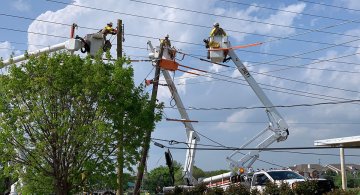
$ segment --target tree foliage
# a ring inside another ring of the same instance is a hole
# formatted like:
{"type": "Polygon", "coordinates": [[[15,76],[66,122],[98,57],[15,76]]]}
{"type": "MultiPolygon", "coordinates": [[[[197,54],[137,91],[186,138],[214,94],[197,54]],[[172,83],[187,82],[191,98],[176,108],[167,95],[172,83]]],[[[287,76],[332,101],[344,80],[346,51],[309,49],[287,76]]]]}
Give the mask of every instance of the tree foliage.
{"type": "MultiPolygon", "coordinates": [[[[113,63],[104,62],[99,55],[93,59],[89,57],[84,59],[67,53],[57,53],[52,55],[45,54],[38,57],[30,56],[27,62],[18,66],[12,65],[8,75],[2,75],[0,79],[0,128],[1,158],[5,171],[14,177],[20,177],[23,184],[22,191],[28,193],[47,194],[51,192],[58,194],[65,194],[77,192],[83,188],[96,189],[107,187],[112,188],[116,184],[114,180],[108,181],[115,172],[116,145],[120,143],[124,145],[124,166],[130,170],[139,158],[139,147],[143,141],[144,129],[150,129],[154,122],[150,116],[148,95],[144,93],[143,86],[135,87],[133,80],[133,70],[131,66],[124,66],[128,62],[125,58],[117,60],[113,63]],[[119,131],[124,135],[123,140],[119,140],[119,131]]],[[[157,105],[156,116],[155,120],[159,120],[161,115],[161,105],[157,105]]]]}
{"type": "MultiPolygon", "coordinates": [[[[143,188],[151,192],[152,193],[161,192],[162,188],[167,186],[171,186],[171,180],[170,176],[169,169],[167,166],[160,166],[156,168],[145,174],[143,185],[143,188]]],[[[182,181],[181,174],[181,164],[175,161],[173,163],[174,171],[176,176],[175,178],[176,182],[181,181],[182,181]]]]}

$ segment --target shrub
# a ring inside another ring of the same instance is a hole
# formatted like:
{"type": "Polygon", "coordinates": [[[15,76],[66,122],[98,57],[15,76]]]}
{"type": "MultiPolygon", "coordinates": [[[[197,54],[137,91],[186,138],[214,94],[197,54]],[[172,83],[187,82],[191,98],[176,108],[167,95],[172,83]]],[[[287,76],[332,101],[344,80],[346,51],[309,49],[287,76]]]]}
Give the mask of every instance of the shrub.
{"type": "Polygon", "coordinates": [[[278,185],[272,182],[267,182],[264,190],[263,193],[264,194],[278,195],[280,194],[280,190],[278,185]]]}
{"type": "Polygon", "coordinates": [[[326,195],[356,195],[360,194],[360,188],[356,188],[358,189],[350,189],[346,191],[345,191],[341,189],[337,189],[331,192],[326,193],[326,195]]]}
{"type": "Polygon", "coordinates": [[[250,189],[244,185],[239,183],[240,184],[234,184],[229,186],[225,192],[226,195],[250,195],[250,189]]]}
{"type": "Polygon", "coordinates": [[[317,181],[313,180],[307,180],[309,181],[301,182],[296,183],[296,187],[294,187],[293,192],[294,190],[295,194],[312,194],[310,195],[321,194],[318,191],[317,181]]]}
{"type": "Polygon", "coordinates": [[[282,195],[295,195],[295,194],[288,184],[284,182],[282,182],[279,187],[279,194],[282,195]]]}
{"type": "Polygon", "coordinates": [[[208,188],[206,192],[207,195],[223,195],[225,194],[223,189],[219,187],[214,187],[216,188],[208,188]]]}

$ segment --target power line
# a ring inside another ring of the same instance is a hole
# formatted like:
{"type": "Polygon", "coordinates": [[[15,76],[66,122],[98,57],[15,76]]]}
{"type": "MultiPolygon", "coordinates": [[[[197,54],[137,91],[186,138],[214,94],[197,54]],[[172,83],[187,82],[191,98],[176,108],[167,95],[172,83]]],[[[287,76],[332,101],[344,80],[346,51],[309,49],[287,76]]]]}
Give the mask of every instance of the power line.
{"type": "MultiPolygon", "coordinates": [[[[334,156],[338,157],[341,156],[337,154],[323,153],[317,153],[303,152],[287,151],[277,151],[273,150],[275,151],[270,151],[268,152],[284,153],[300,154],[306,155],[310,155],[325,156],[334,156]]],[[[343,156],[350,157],[360,157],[360,155],[345,155],[343,156]]]]}
{"type": "MultiPolygon", "coordinates": [[[[315,150],[320,149],[318,150],[325,149],[334,149],[341,148],[352,149],[356,149],[360,148],[360,146],[323,146],[321,147],[292,147],[274,148],[239,148],[235,147],[221,148],[213,147],[205,148],[197,148],[195,149],[197,150],[219,151],[231,151],[236,150],[247,151],[251,151],[258,150],[265,151],[284,150],[315,150]]],[[[166,148],[173,149],[182,149],[180,150],[194,149],[196,148],[194,148],[180,147],[169,147],[169,146],[166,148]]]]}
{"type": "MultiPolygon", "coordinates": [[[[258,83],[259,85],[271,87],[275,87],[277,89],[262,88],[264,89],[274,91],[278,91],[279,93],[279,89],[283,90],[290,91],[298,93],[297,95],[306,97],[310,96],[314,97],[314,95],[317,96],[321,96],[316,98],[325,100],[329,100],[333,101],[334,99],[350,100],[352,99],[350,99],[344,98],[327,95],[318,94],[310,92],[297,90],[281,87],[271,85],[262,83],[258,83]],[[327,97],[325,98],[319,98],[321,97],[327,97]],[[303,95],[306,94],[308,95],[303,95]],[[330,98],[332,99],[329,99],[330,98]]],[[[227,82],[236,83],[241,85],[250,86],[248,85],[250,84],[231,81],[224,79],[211,77],[206,75],[200,75],[198,76],[208,77],[213,79],[222,80],[227,82]]],[[[232,77],[228,76],[217,73],[209,72],[206,73],[215,75],[232,79],[235,79],[232,77]]],[[[284,92],[284,93],[293,94],[295,93],[284,92]]],[[[244,82],[246,80],[244,79],[239,79],[244,82]]]]}
{"type": "MultiPolygon", "coordinates": [[[[276,92],[294,95],[299,96],[307,97],[312,98],[324,100],[331,101],[342,99],[343,100],[351,100],[346,98],[337,97],[326,95],[317,94],[304,91],[290,89],[282,87],[278,87],[266,84],[261,84],[261,85],[273,87],[274,88],[270,88],[262,87],[262,89],[276,92]],[[272,89],[275,88],[277,89],[272,89]]],[[[205,77],[221,81],[230,82],[228,83],[238,84],[246,86],[249,86],[249,84],[235,81],[231,81],[227,79],[217,78],[205,75],[199,75],[205,77]]],[[[229,77],[227,76],[221,75],[224,77],[229,77]]],[[[230,77],[228,78],[233,78],[231,77],[230,77]]]]}
{"type": "MultiPolygon", "coordinates": [[[[268,150],[270,151],[265,151],[268,152],[285,153],[299,154],[308,155],[312,155],[329,156],[341,156],[337,154],[323,153],[305,152],[299,152],[282,150],[276,151],[278,150],[268,150]]],[[[156,138],[152,138],[152,140],[167,142],[170,144],[168,145],[183,144],[188,145],[186,144],[188,143],[179,141],[173,140],[162,139],[156,138]]],[[[217,148],[230,148],[221,144],[220,145],[202,144],[198,143],[197,145],[199,146],[203,146],[217,148]]],[[[351,157],[360,157],[360,155],[346,155],[344,156],[351,157]]]]}
{"type": "Polygon", "coordinates": [[[259,8],[272,10],[277,11],[283,12],[296,14],[310,16],[320,18],[335,20],[342,21],[349,21],[348,19],[338,18],[313,14],[301,12],[292,11],[288,10],[275,8],[263,6],[255,4],[250,4],[241,2],[237,2],[228,0],[218,0],[221,1],[236,4],[249,6],[250,7],[255,7],[259,8]]]}
{"type": "MultiPolygon", "coordinates": [[[[334,61],[334,59],[338,59],[356,55],[360,54],[358,53],[354,53],[342,56],[340,56],[328,59],[321,60],[314,58],[304,57],[300,57],[296,55],[289,55],[270,53],[266,52],[262,52],[246,50],[241,50],[241,52],[259,54],[269,55],[283,57],[286,59],[293,58],[308,60],[317,60],[314,62],[304,64],[307,65],[316,64],[322,62],[328,62],[344,64],[355,65],[360,65],[359,63],[350,62],[340,61],[334,61]]],[[[264,64],[274,65],[283,66],[288,66],[290,65],[283,65],[275,64],[271,63],[274,61],[269,61],[271,62],[258,62],[252,65],[253,66],[264,64]]],[[[294,67],[294,68],[303,66],[304,65],[300,65],[298,66],[291,66],[289,67],[294,67]]],[[[321,70],[331,70],[329,69],[318,69],[321,70]]],[[[317,50],[319,51],[324,50],[326,49],[320,49],[322,50],[317,50]]],[[[355,41],[359,41],[360,39],[359,40],[355,40],[355,41]]]]}
{"type": "MultiPolygon", "coordinates": [[[[189,12],[206,15],[220,17],[230,19],[243,21],[255,23],[259,23],[259,24],[275,26],[280,27],[291,28],[300,30],[304,30],[308,31],[310,30],[312,31],[313,29],[292,26],[279,24],[267,22],[265,22],[253,20],[241,18],[228,16],[217,14],[215,14],[193,10],[182,8],[170,6],[159,4],[148,2],[137,0],[129,0],[131,1],[148,5],[152,5],[155,6],[169,8],[184,11],[189,12]]],[[[318,32],[337,35],[348,36],[345,34],[337,33],[319,30],[315,32],[318,32]]],[[[351,23],[354,21],[350,20],[342,20],[340,21],[345,21],[351,23]]],[[[353,37],[352,35],[349,36],[353,37]]]]}
{"type": "MultiPolygon", "coordinates": [[[[51,23],[60,25],[71,26],[71,24],[68,24],[50,21],[37,19],[20,16],[13,15],[9,14],[0,13],[0,15],[6,16],[9,17],[14,17],[24,19],[33,20],[43,22],[51,23]]],[[[262,52],[248,51],[244,50],[244,52],[247,52],[259,54],[264,54],[269,55],[280,56],[288,58],[292,57],[294,58],[307,59],[312,60],[316,60],[318,59],[300,57],[296,56],[289,56],[280,54],[266,53],[262,52]]],[[[132,34],[127,34],[125,35],[132,36],[145,38],[160,39],[156,37],[147,36],[132,34]]],[[[201,45],[202,47],[202,44],[200,44],[189,42],[173,40],[175,42],[183,43],[188,44],[197,45],[201,45]]],[[[94,30],[98,30],[95,28],[80,26],[82,28],[94,30]]],[[[356,64],[357,63],[341,62],[340,61],[336,63],[356,64]]],[[[342,46],[342,44],[329,44],[332,46],[342,46]]],[[[30,32],[33,34],[38,34],[45,35],[45,34],[30,32]]],[[[17,30],[17,29],[14,31],[24,32],[26,31],[17,30]]],[[[2,28],[5,30],[11,30],[8,28],[2,28]]],[[[55,36],[53,35],[48,35],[51,36],[55,36]]],[[[313,68],[311,69],[315,69],[317,68],[313,68]]],[[[352,42],[354,41],[349,41],[352,42]]],[[[259,63],[262,64],[264,63],[259,63]]]]}
{"type": "MultiPolygon", "coordinates": [[[[242,50],[244,52],[258,54],[270,55],[283,57],[287,59],[288,58],[294,58],[310,60],[316,60],[320,61],[317,59],[311,58],[299,57],[299,55],[293,56],[263,52],[254,51],[242,50]]],[[[27,31],[18,29],[12,29],[4,27],[0,27],[0,29],[4,30],[20,32],[34,34],[59,38],[68,39],[68,37],[62,36],[43,33],[27,31]]],[[[278,64],[274,64],[267,62],[257,62],[252,66],[263,64],[279,66],[286,66],[290,68],[299,68],[304,65],[295,66],[283,65],[278,64]]],[[[339,70],[323,69],[317,68],[307,68],[309,69],[320,70],[335,71],[351,73],[360,73],[360,72],[358,72],[339,70]]],[[[346,62],[342,61],[324,60],[320,60],[322,61],[337,63],[360,65],[359,63],[346,62]]],[[[127,34],[125,35],[131,36],[147,38],[158,39],[160,38],[155,37],[147,36],[132,34],[127,34]]],[[[195,45],[202,45],[190,42],[180,41],[174,40],[172,41],[176,42],[195,45]]],[[[349,56],[359,54],[357,53],[349,55],[342,57],[337,57],[336,59],[347,57],[349,56]]],[[[41,45],[29,44],[27,45],[42,46],[49,46],[47,45],[41,45]]],[[[130,46],[126,47],[133,48],[139,48],[141,47],[130,46]]],[[[68,24],[56,23],[53,24],[60,24],[68,26],[68,24]]],[[[331,46],[338,46],[341,44],[333,44],[331,46]]],[[[85,27],[83,28],[92,29],[96,29],[94,28],[85,27]]],[[[52,23],[53,22],[41,20],[43,22],[48,22],[52,23]]],[[[320,63],[318,62],[314,62],[310,64],[320,63]]],[[[141,48],[142,49],[147,49],[145,48],[141,48]]],[[[350,41],[348,42],[352,42],[354,41],[350,41]]],[[[279,61],[281,60],[277,60],[275,61],[279,61]]],[[[329,47],[325,48],[326,49],[329,47]]],[[[325,49],[320,49],[323,50],[325,49]]]]}
{"type": "MultiPolygon", "coordinates": [[[[30,32],[29,33],[39,34],[46,35],[42,33],[40,33],[30,32]]],[[[55,35],[50,35],[46,34],[47,35],[49,36],[53,36],[55,35]]],[[[25,31],[19,31],[22,32],[27,32],[25,31]]],[[[7,30],[11,30],[10,29],[7,29],[7,30]]],[[[15,29],[11,29],[12,30],[13,30],[15,29]]],[[[58,37],[60,36],[55,36],[58,37]]],[[[16,31],[18,31],[17,29],[16,31]]],[[[63,36],[63,38],[64,38],[64,37],[63,36]]]]}
{"type": "MultiPolygon", "coordinates": [[[[51,21],[32,18],[21,16],[10,14],[4,13],[0,13],[0,15],[8,17],[12,17],[22,19],[30,20],[48,23],[54,24],[67,26],[71,26],[73,24],[69,24],[51,21]]],[[[297,39],[290,39],[288,35],[288,37],[284,37],[272,36],[267,35],[267,37],[270,37],[278,40],[285,39],[295,41],[313,43],[317,44],[330,45],[336,45],[334,44],[316,41],[307,40],[297,39]]],[[[133,34],[125,33],[125,35],[130,36],[140,37],[144,38],[159,39],[159,37],[146,36],[142,35],[133,34]]],[[[174,40],[171,41],[176,42],[187,44],[203,46],[203,44],[190,42],[174,40]]],[[[77,27],[91,30],[98,30],[98,28],[88,27],[83,26],[79,26],[77,27]]],[[[336,46],[341,46],[349,48],[358,48],[360,47],[348,45],[338,45],[336,46]]],[[[296,35],[292,35],[291,37],[297,36],[303,34],[294,34],[296,35]]],[[[326,27],[329,28],[331,27],[326,27]]]]}
{"type": "MultiPolygon", "coordinates": [[[[230,107],[211,108],[206,108],[202,107],[202,108],[197,107],[193,107],[191,106],[187,108],[185,108],[183,109],[190,110],[206,110],[204,111],[213,110],[217,111],[226,110],[236,110],[240,109],[245,110],[259,109],[276,108],[284,108],[303,107],[310,107],[322,105],[330,105],[345,104],[349,103],[360,102],[360,100],[350,100],[346,101],[340,101],[334,102],[336,101],[330,102],[324,102],[309,104],[301,104],[287,105],[283,105],[267,106],[269,107],[263,106],[245,107],[246,106],[230,107]]],[[[170,107],[164,107],[167,108],[176,109],[178,108],[170,107]]]]}
{"type": "MultiPolygon", "coordinates": [[[[276,76],[275,76],[263,73],[255,72],[253,71],[250,73],[262,75],[288,81],[294,82],[311,85],[315,86],[320,87],[338,90],[356,93],[359,93],[359,91],[351,90],[342,88],[334,87],[323,85],[307,82],[295,80],[296,79],[292,79],[276,76]]],[[[297,68],[301,68],[308,69],[308,67],[302,67],[304,66],[318,63],[329,60],[333,60],[331,59],[324,59],[326,60],[322,60],[306,64],[301,65],[297,68]]],[[[186,83],[189,84],[198,84],[200,83],[215,82],[211,80],[212,81],[206,81],[198,82],[186,83]]],[[[194,58],[202,60],[202,61],[206,61],[205,59],[197,57],[196,55],[192,55],[186,54],[187,55],[194,58]]],[[[197,76],[187,76],[189,77],[174,78],[179,80],[181,79],[192,78],[199,77],[197,76]]],[[[331,71],[335,71],[337,70],[329,69],[322,69],[320,70],[331,71]]],[[[248,61],[246,62],[255,63],[260,63],[258,62],[252,61],[248,61]]],[[[237,70],[237,68],[228,68],[232,70],[229,71],[236,70],[237,70]]],[[[231,77],[234,78],[239,78],[243,76],[238,76],[240,77],[231,77]]],[[[225,70],[227,71],[220,71],[222,72],[226,72],[230,70],[225,70]]],[[[280,66],[286,66],[288,65],[278,65],[280,66]]],[[[349,71],[351,73],[355,73],[357,72],[353,72],[349,71]]],[[[183,85],[178,83],[177,85],[183,85]]],[[[273,64],[273,65],[277,65],[279,64],[273,64]]],[[[250,64],[249,68],[251,66],[250,64]]],[[[289,66],[292,67],[294,66],[289,66]]]]}
{"type": "MultiPolygon", "coordinates": [[[[284,93],[301,96],[314,98],[318,99],[329,100],[333,101],[333,99],[323,98],[312,96],[314,95],[324,97],[328,97],[338,99],[349,100],[351,99],[336,97],[332,96],[324,95],[313,93],[302,91],[285,88],[281,87],[276,87],[271,85],[265,84],[261,84],[260,82],[261,85],[273,87],[290,91],[298,92],[302,92],[301,94],[297,93],[291,93],[278,90],[271,89],[267,88],[263,88],[266,90],[276,91],[279,92],[284,93]],[[304,93],[306,94],[310,94],[311,96],[308,95],[304,95],[304,93]]],[[[204,75],[198,75],[201,76],[208,77],[214,79],[228,82],[233,83],[239,84],[243,85],[248,86],[248,84],[231,81],[224,79],[216,78],[204,75]]],[[[208,72],[208,74],[212,74],[220,76],[229,78],[234,79],[233,77],[228,77],[230,76],[223,75],[216,73],[208,72]]],[[[244,81],[244,79],[241,80],[244,81]]]]}
{"type": "Polygon", "coordinates": [[[342,9],[353,11],[360,11],[359,9],[355,9],[341,6],[332,5],[323,3],[315,2],[304,0],[298,0],[300,1],[309,3],[314,4],[325,6],[330,7],[342,9]]]}
{"type": "MultiPolygon", "coordinates": [[[[299,125],[360,125],[360,122],[287,122],[288,124],[299,125]]],[[[196,120],[200,123],[226,123],[243,124],[268,124],[269,122],[250,121],[227,121],[209,120],[196,120]]]]}
{"type": "MultiPolygon", "coordinates": [[[[210,26],[206,26],[198,24],[194,24],[190,23],[177,21],[164,19],[157,18],[146,16],[139,15],[135,14],[127,13],[116,11],[105,9],[98,8],[82,5],[77,4],[69,3],[53,0],[44,0],[49,2],[72,6],[85,8],[100,11],[113,13],[130,16],[135,17],[148,19],[161,21],[163,22],[167,22],[185,25],[197,27],[206,28],[211,28],[210,26]]],[[[360,36],[351,35],[335,33],[320,30],[306,29],[311,31],[312,32],[317,31],[315,32],[320,32],[334,34],[340,35],[342,36],[355,37],[359,38],[360,36]]],[[[227,29],[228,32],[234,32],[244,34],[248,34],[262,36],[269,37],[269,35],[253,33],[237,31],[235,30],[227,29]]],[[[350,21],[341,23],[338,25],[342,25],[358,21],[359,20],[353,20],[355,21],[350,21]]],[[[334,25],[330,26],[333,27],[334,25]]]]}
{"type": "MultiPolygon", "coordinates": [[[[222,147],[225,147],[226,149],[226,146],[222,144],[221,143],[214,140],[206,136],[198,131],[197,131],[193,129],[191,129],[195,132],[206,139],[222,147]]],[[[259,161],[272,165],[280,167],[285,167],[281,165],[280,165],[267,161],[263,160],[259,158],[258,157],[258,161],[259,161]]],[[[240,154],[245,155],[247,154],[244,153],[239,151],[240,154]]],[[[187,146],[187,143],[186,142],[182,142],[185,143],[187,146]]],[[[178,143],[180,143],[179,141],[178,143]]]]}
{"type": "MultiPolygon", "coordinates": [[[[8,28],[0,27],[0,29],[26,33],[42,35],[47,36],[62,38],[68,38],[66,37],[57,35],[53,35],[49,34],[27,31],[16,29],[12,29],[8,28]]],[[[290,68],[299,68],[306,65],[310,65],[308,64],[307,64],[295,66],[282,65],[274,64],[263,62],[258,62],[258,63],[254,65],[265,64],[282,66],[286,66],[290,68]]],[[[341,70],[324,69],[314,68],[307,68],[310,69],[320,70],[331,71],[335,71],[349,73],[360,73],[358,72],[341,70]]],[[[354,53],[356,54],[345,55],[347,56],[342,56],[328,60],[319,60],[319,62],[315,62],[309,64],[312,64],[319,63],[325,61],[329,61],[335,59],[346,57],[357,54],[359,53],[354,53]]],[[[278,54],[271,54],[267,53],[266,54],[270,55],[285,56],[286,58],[295,57],[293,56],[289,56],[278,54]]],[[[127,46],[125,47],[133,48],[146,49],[146,48],[131,46],[127,46]]],[[[258,52],[248,51],[244,50],[245,52],[256,53],[260,53],[258,52]]],[[[345,62],[337,62],[340,63],[347,63],[345,62]]],[[[311,59],[309,58],[303,58],[306,59],[311,59]]],[[[273,70],[276,71],[280,71],[278,70],[273,70]]],[[[283,70],[285,69],[281,69],[279,70],[283,70]]],[[[331,61],[334,62],[336,61],[331,61]]],[[[360,65],[360,64],[356,64],[359,65],[360,65]]],[[[299,58],[298,56],[297,58],[299,58]]],[[[353,64],[352,62],[351,64],[353,64]]]]}

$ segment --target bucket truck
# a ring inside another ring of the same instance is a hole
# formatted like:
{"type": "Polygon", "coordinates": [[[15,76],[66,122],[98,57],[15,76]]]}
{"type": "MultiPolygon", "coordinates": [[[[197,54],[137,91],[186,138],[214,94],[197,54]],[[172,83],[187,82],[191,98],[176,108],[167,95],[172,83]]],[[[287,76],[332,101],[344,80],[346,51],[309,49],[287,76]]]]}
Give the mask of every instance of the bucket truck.
{"type": "MultiPolygon", "coordinates": [[[[196,181],[191,174],[192,167],[194,162],[196,146],[197,142],[199,139],[191,124],[192,123],[184,123],[187,131],[188,147],[183,173],[188,185],[193,185],[197,183],[204,183],[209,187],[214,187],[214,186],[226,188],[232,183],[243,181],[247,171],[259,157],[260,152],[275,142],[285,141],[289,135],[288,126],[284,119],[273,105],[261,88],[241,61],[234,51],[235,49],[258,45],[261,44],[260,43],[243,46],[236,46],[232,47],[227,36],[211,36],[208,41],[213,43],[215,42],[216,47],[209,47],[209,56],[212,63],[220,63],[229,59],[233,61],[239,71],[266,109],[265,110],[269,123],[267,127],[247,142],[240,147],[240,149],[244,149],[251,144],[255,144],[258,150],[253,150],[244,155],[240,160],[234,160],[233,157],[241,151],[235,151],[225,159],[229,162],[230,172],[196,181]],[[270,133],[270,136],[262,140],[259,138],[270,133]]],[[[179,65],[167,54],[167,50],[164,50],[164,54],[163,59],[157,59],[159,48],[154,49],[149,43],[152,52],[150,55],[151,59],[156,60],[163,60],[163,66],[160,65],[161,68],[168,86],[174,97],[178,109],[183,119],[188,119],[186,111],[177,92],[174,84],[168,74],[168,70],[175,71],[179,65]]],[[[164,187],[164,192],[175,189],[172,187],[164,187]]]]}
{"type": "MultiPolygon", "coordinates": [[[[258,150],[253,150],[244,155],[240,160],[234,160],[233,156],[241,152],[237,150],[230,155],[225,159],[228,161],[231,172],[203,179],[201,182],[209,185],[207,186],[221,186],[225,188],[232,183],[243,181],[243,177],[256,160],[259,158],[259,154],[263,148],[266,148],[275,142],[285,141],[289,134],[288,125],[284,119],[273,105],[261,88],[244,65],[236,54],[234,49],[247,47],[245,46],[236,46],[232,47],[227,36],[211,36],[209,42],[219,43],[217,48],[211,47],[209,49],[211,62],[218,63],[223,62],[227,55],[234,63],[241,74],[264,106],[269,122],[268,126],[247,142],[240,147],[240,149],[245,149],[250,144],[255,143],[258,150]],[[270,132],[270,136],[269,136],[263,140],[259,139],[262,136],[270,132]]],[[[257,44],[251,44],[249,46],[259,45],[257,44]]]]}

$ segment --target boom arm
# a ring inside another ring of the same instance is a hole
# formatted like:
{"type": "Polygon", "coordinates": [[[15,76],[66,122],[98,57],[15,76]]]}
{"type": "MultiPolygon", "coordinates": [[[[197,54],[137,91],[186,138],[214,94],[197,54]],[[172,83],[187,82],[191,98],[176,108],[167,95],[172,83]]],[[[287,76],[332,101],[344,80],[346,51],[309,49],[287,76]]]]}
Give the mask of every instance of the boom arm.
{"type": "MultiPolygon", "coordinates": [[[[266,129],[262,131],[253,138],[243,145],[241,148],[244,148],[248,145],[253,142],[267,131],[271,131],[272,134],[255,147],[260,150],[255,150],[248,153],[244,156],[238,161],[235,161],[231,158],[236,154],[240,151],[236,151],[230,155],[227,159],[230,165],[231,170],[235,170],[236,168],[240,168],[244,167],[249,168],[258,158],[262,148],[266,148],[270,145],[276,141],[278,142],[286,140],[288,135],[289,135],[288,126],[284,119],[276,109],[268,98],[241,61],[236,54],[233,49],[229,49],[228,54],[237,67],[237,68],[243,76],[249,85],[266,108],[266,112],[269,120],[269,125],[266,129]]],[[[229,42],[229,47],[231,47],[229,42]]]]}
{"type": "MultiPolygon", "coordinates": [[[[81,45],[81,43],[79,40],[71,38],[71,39],[68,40],[62,43],[61,43],[47,47],[31,52],[28,53],[28,55],[38,56],[42,54],[43,53],[49,53],[58,51],[64,49],[66,49],[71,52],[80,49],[81,45]]],[[[20,62],[27,59],[25,58],[27,58],[25,54],[19,56],[17,56],[11,59],[5,60],[3,63],[4,66],[10,65],[11,63],[15,63],[20,62]]]]}
{"type": "MultiPolygon", "coordinates": [[[[197,183],[196,179],[192,176],[192,169],[194,164],[195,150],[196,152],[197,142],[201,140],[200,139],[194,129],[191,122],[183,122],[185,126],[186,130],[187,138],[187,146],[188,148],[186,153],[186,157],[183,169],[183,177],[185,182],[189,185],[193,185],[197,183]]],[[[178,110],[182,119],[185,119],[185,121],[190,121],[190,119],[188,115],[181,99],[178,93],[175,85],[168,71],[169,70],[161,69],[162,73],[163,74],[166,81],[168,87],[175,101],[178,110]]],[[[150,49],[155,55],[156,51],[153,47],[150,41],[148,43],[150,49]]],[[[167,52],[168,48],[164,48],[164,53],[167,52]]]]}

